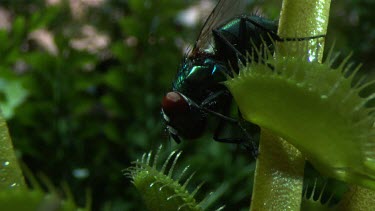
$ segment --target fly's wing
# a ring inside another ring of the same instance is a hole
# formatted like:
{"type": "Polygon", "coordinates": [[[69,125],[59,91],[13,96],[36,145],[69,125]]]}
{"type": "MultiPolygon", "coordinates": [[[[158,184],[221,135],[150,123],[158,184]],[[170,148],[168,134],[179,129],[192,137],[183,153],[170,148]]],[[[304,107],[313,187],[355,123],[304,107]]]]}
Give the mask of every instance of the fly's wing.
{"type": "Polygon", "coordinates": [[[197,51],[202,51],[208,47],[211,40],[212,34],[212,30],[217,28],[221,25],[239,15],[244,14],[246,5],[244,0],[220,0],[211,13],[205,22],[200,33],[193,49],[193,53],[197,51]]]}

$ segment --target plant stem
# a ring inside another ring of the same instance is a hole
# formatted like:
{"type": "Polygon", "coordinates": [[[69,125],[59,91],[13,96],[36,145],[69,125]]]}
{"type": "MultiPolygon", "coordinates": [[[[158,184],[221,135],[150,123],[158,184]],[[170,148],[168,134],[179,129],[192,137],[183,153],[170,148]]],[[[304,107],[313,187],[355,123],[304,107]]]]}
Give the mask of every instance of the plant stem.
{"type": "MultiPolygon", "coordinates": [[[[300,210],[300,206],[302,194],[304,166],[304,158],[299,151],[290,144],[263,128],[262,129],[259,153],[256,170],[251,210],[300,210]]],[[[306,47],[306,42],[296,41],[291,42],[287,41],[276,43],[277,53],[282,56],[307,56],[310,61],[316,60],[321,62],[324,48],[324,37],[316,38],[310,38],[326,34],[329,14],[330,0],[284,0],[283,2],[279,24],[278,35],[282,38],[306,38],[308,41],[306,47]]]]}
{"type": "Polygon", "coordinates": [[[262,129],[260,146],[256,169],[251,210],[299,210],[301,201],[304,166],[304,159],[298,150],[284,140],[274,135],[269,131],[263,128],[262,129]]]}
{"type": "MultiPolygon", "coordinates": [[[[293,0],[284,0],[281,13],[281,17],[279,23],[279,28],[278,35],[285,38],[296,37],[309,37],[326,34],[328,22],[330,4],[330,0],[301,0],[297,1],[293,0]]],[[[340,210],[375,210],[375,200],[374,202],[375,192],[356,185],[352,185],[349,192],[345,196],[342,201],[340,210]]],[[[310,61],[315,60],[321,62],[323,54],[324,44],[324,38],[317,39],[310,39],[308,45],[308,54],[310,61]]],[[[299,42],[279,42],[277,44],[277,48],[281,54],[287,51],[289,56],[300,55],[307,52],[301,52],[299,51],[304,48],[298,48],[299,42]],[[291,47],[294,51],[294,55],[290,53],[291,47]]]]}
{"type": "Polygon", "coordinates": [[[13,148],[11,140],[5,120],[0,111],[0,173],[0,190],[16,189],[25,188],[25,184],[21,169],[17,161],[13,148]]]}
{"type": "Polygon", "coordinates": [[[372,190],[367,189],[359,186],[353,185],[352,184],[349,191],[345,194],[343,198],[339,204],[337,210],[348,211],[354,210],[356,211],[360,211],[375,210],[375,192],[372,190]]]}
{"type": "Polygon", "coordinates": [[[306,43],[298,41],[290,42],[278,42],[277,47],[280,53],[288,52],[286,56],[302,56],[307,54],[312,62],[312,60],[317,60],[321,62],[324,48],[324,37],[313,39],[309,39],[307,38],[318,36],[325,35],[327,31],[328,22],[330,5],[331,1],[329,0],[284,0],[282,6],[279,23],[278,34],[281,38],[304,38],[308,39],[308,47],[307,45],[308,52],[301,52],[301,49],[305,50],[306,48],[297,47],[302,44],[306,45],[306,43]],[[292,48],[293,52],[290,52],[292,48]]]}

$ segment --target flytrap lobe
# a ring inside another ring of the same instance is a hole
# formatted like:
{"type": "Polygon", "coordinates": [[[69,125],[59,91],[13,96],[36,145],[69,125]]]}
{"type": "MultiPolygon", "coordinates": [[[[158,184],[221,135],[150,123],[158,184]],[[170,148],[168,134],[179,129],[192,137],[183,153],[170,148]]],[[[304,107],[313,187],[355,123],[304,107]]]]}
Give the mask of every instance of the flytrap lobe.
{"type": "Polygon", "coordinates": [[[302,201],[300,210],[309,210],[330,211],[336,211],[338,210],[336,206],[337,205],[332,205],[332,200],[334,196],[334,192],[329,191],[327,187],[328,183],[328,181],[324,181],[323,186],[319,187],[318,186],[318,178],[314,178],[316,179],[312,183],[312,181],[306,183],[305,185],[305,189],[303,193],[302,201]]]}
{"type": "Polygon", "coordinates": [[[374,86],[375,80],[363,84],[363,80],[355,80],[359,67],[353,67],[352,63],[348,62],[350,55],[336,68],[331,67],[337,57],[330,51],[325,62],[310,61],[306,56],[297,57],[285,56],[279,56],[277,51],[274,57],[266,47],[254,53],[263,58],[258,61],[249,59],[247,65],[242,68],[237,77],[229,78],[225,83],[235,99],[245,119],[271,131],[275,134],[285,139],[299,149],[308,160],[322,173],[328,176],[351,183],[361,185],[375,190],[375,149],[374,106],[372,102],[375,97],[374,86]]]}
{"type": "MultiPolygon", "coordinates": [[[[198,185],[191,193],[187,189],[188,185],[195,173],[190,174],[187,179],[183,179],[188,170],[189,166],[185,167],[179,175],[175,175],[174,170],[177,162],[182,152],[173,151],[164,162],[161,168],[158,168],[158,161],[162,147],[160,146],[154,157],[151,152],[143,154],[142,159],[135,161],[133,166],[125,170],[125,175],[129,177],[137,189],[142,195],[149,210],[161,210],[196,211],[205,210],[206,206],[206,201],[209,196],[200,202],[196,201],[195,196],[198,191],[203,184],[198,185]]],[[[224,207],[221,207],[216,210],[220,210],[224,207]]]]}

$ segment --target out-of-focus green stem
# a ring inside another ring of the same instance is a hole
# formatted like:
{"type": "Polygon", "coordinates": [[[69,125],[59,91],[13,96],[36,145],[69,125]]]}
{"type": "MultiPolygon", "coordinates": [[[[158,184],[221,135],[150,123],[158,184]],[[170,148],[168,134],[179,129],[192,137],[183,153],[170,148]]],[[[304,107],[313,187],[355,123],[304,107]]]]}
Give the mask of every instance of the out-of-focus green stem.
{"type": "Polygon", "coordinates": [[[315,60],[321,61],[322,59],[324,47],[324,37],[312,39],[308,38],[326,35],[328,23],[330,4],[332,0],[284,0],[283,3],[279,22],[278,35],[282,38],[304,38],[309,41],[307,46],[308,52],[301,52],[301,50],[305,51],[306,48],[297,47],[302,44],[306,45],[306,43],[301,41],[285,42],[278,42],[277,47],[280,53],[286,56],[299,56],[308,54],[310,61],[315,60]]]}
{"type": "Polygon", "coordinates": [[[19,165],[16,158],[11,140],[5,120],[0,111],[0,190],[16,189],[25,188],[25,184],[23,175],[19,165]]]}
{"type": "Polygon", "coordinates": [[[262,129],[260,146],[256,169],[251,210],[255,211],[264,210],[300,210],[300,206],[302,193],[302,188],[304,168],[304,159],[301,154],[296,148],[289,144],[284,140],[274,135],[267,130],[262,129]]]}
{"type": "Polygon", "coordinates": [[[375,210],[375,192],[372,190],[367,189],[359,186],[351,185],[350,190],[346,193],[338,206],[337,210],[348,211],[362,211],[375,210]]]}

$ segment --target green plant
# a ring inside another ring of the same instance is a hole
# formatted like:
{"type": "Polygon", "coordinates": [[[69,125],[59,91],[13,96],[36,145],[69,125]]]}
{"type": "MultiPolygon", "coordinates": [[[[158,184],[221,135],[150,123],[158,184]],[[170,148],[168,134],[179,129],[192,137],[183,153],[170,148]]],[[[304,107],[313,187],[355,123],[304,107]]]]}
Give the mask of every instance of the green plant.
{"type": "MultiPolygon", "coordinates": [[[[91,210],[90,203],[84,208],[79,208],[75,203],[73,198],[74,198],[67,185],[65,183],[65,193],[67,196],[65,200],[59,195],[58,191],[49,180],[44,177],[44,183],[48,188],[48,192],[45,191],[26,167],[24,169],[31,184],[33,189],[27,188],[24,178],[14,152],[11,140],[5,120],[0,111],[0,146],[1,144],[0,159],[1,163],[0,168],[1,175],[0,176],[0,205],[1,209],[6,211],[17,210],[52,210],[56,209],[69,211],[78,210],[91,210]]],[[[90,199],[89,195],[86,199],[90,199]]]]}
{"type": "MultiPolygon", "coordinates": [[[[351,210],[370,210],[375,209],[374,204],[371,199],[375,193],[367,188],[375,189],[375,181],[373,127],[374,120],[372,102],[374,95],[371,89],[372,82],[366,83],[356,82],[355,78],[359,69],[347,64],[349,57],[344,60],[336,69],[331,66],[336,61],[333,57],[331,51],[325,62],[321,63],[323,56],[324,38],[316,38],[305,42],[297,41],[276,43],[276,52],[273,56],[266,47],[257,50],[256,56],[263,58],[260,62],[253,62],[248,64],[241,70],[239,75],[229,80],[225,83],[233,95],[245,119],[262,126],[260,149],[257,166],[251,206],[251,210],[300,210],[301,204],[303,175],[305,159],[309,161],[324,175],[350,183],[363,186],[348,192],[351,196],[355,195],[357,199],[350,202],[350,197],[345,197],[341,200],[341,204],[351,204],[351,210]],[[367,92],[365,97],[362,92],[367,92]]],[[[330,1],[284,1],[280,22],[279,35],[283,37],[310,37],[325,34],[327,25],[330,1]]]]}
{"type": "Polygon", "coordinates": [[[18,158],[28,165],[33,173],[44,172],[56,185],[63,181],[67,182],[79,204],[83,206],[85,202],[85,188],[90,187],[95,193],[93,197],[94,207],[98,209],[126,209],[133,210],[142,209],[131,188],[117,188],[123,186],[130,186],[129,182],[122,180],[121,169],[137,157],[138,152],[145,150],[151,145],[149,140],[159,140],[164,137],[159,112],[159,102],[165,87],[169,86],[180,57],[180,50],[174,41],[177,35],[177,26],[173,19],[184,4],[180,1],[152,2],[146,5],[143,1],[104,1],[100,7],[90,7],[79,20],[74,17],[69,4],[77,1],[62,0],[58,5],[47,5],[45,0],[21,1],[5,1],[0,4],[0,10],[6,9],[12,15],[10,30],[0,29],[0,105],[5,114],[18,158]],[[81,39],[83,29],[88,29],[89,35],[101,34],[106,36],[109,41],[107,47],[94,51],[85,48],[79,50],[72,45],[73,41],[81,39]],[[33,38],[42,37],[47,34],[51,35],[56,51],[49,52],[33,38]],[[35,31],[44,31],[43,35],[31,36],[35,31]]]}
{"type": "Polygon", "coordinates": [[[199,186],[191,193],[187,190],[187,186],[195,173],[191,174],[181,185],[181,180],[188,169],[187,166],[178,176],[174,175],[174,171],[177,161],[181,154],[181,152],[172,151],[160,169],[158,169],[158,160],[162,146],[161,146],[154,156],[152,156],[152,152],[143,155],[141,160],[137,160],[134,164],[135,166],[127,169],[125,173],[132,181],[133,183],[142,194],[149,210],[201,210],[203,209],[202,205],[195,200],[194,196],[198,191],[201,185],[199,186]],[[173,157],[172,164],[169,163],[173,157]],[[167,166],[171,166],[168,169],[167,166]]]}
{"type": "MultiPolygon", "coordinates": [[[[163,144],[168,149],[185,151],[178,163],[183,166],[189,165],[197,172],[190,183],[192,187],[200,185],[201,180],[205,182],[197,194],[199,200],[204,193],[215,191],[209,199],[215,201],[212,207],[224,206],[229,210],[248,210],[253,184],[254,163],[246,151],[237,150],[236,146],[215,143],[209,133],[194,142],[185,142],[179,145],[170,142],[164,133],[160,113],[160,99],[169,90],[179,62],[187,44],[193,44],[203,22],[188,26],[175,21],[178,13],[193,6],[200,9],[206,8],[207,4],[196,6],[202,0],[171,0],[165,1],[111,0],[91,2],[102,2],[99,6],[86,8],[83,14],[77,19],[70,7],[70,2],[81,3],[91,1],[51,0],[2,0],[0,7],[0,106],[4,113],[14,145],[16,157],[26,164],[36,176],[41,171],[51,180],[55,187],[65,180],[79,205],[85,206],[85,191],[88,186],[92,191],[93,208],[99,210],[144,210],[145,206],[132,184],[121,175],[121,170],[142,153],[163,144]],[[93,27],[97,33],[107,35],[110,39],[108,47],[95,52],[73,48],[70,42],[82,37],[82,28],[93,27]],[[40,45],[32,34],[41,29],[51,34],[59,52],[57,56],[40,45]],[[9,12],[10,28],[2,28],[4,10],[9,12]],[[52,5],[46,2],[61,2],[52,5]]],[[[375,25],[374,18],[375,3],[367,0],[343,0],[332,3],[329,28],[326,39],[328,43],[336,42],[336,47],[344,57],[353,51],[352,61],[364,62],[358,75],[365,74],[367,78],[374,76],[374,49],[373,45],[375,25]]],[[[256,12],[271,19],[278,19],[281,0],[250,0],[246,12],[256,12]]],[[[346,191],[347,186],[330,179],[323,197],[334,192],[332,203],[336,203],[346,191]]],[[[350,202],[363,201],[358,193],[365,193],[361,188],[352,186],[345,198],[351,198],[350,202]]],[[[312,167],[305,167],[304,183],[314,181],[315,177],[325,181],[312,167]]],[[[317,182],[318,190],[324,182],[317,182]]],[[[336,61],[342,62],[340,55],[336,61]]],[[[346,203],[343,207],[353,207],[346,203]]]]}

